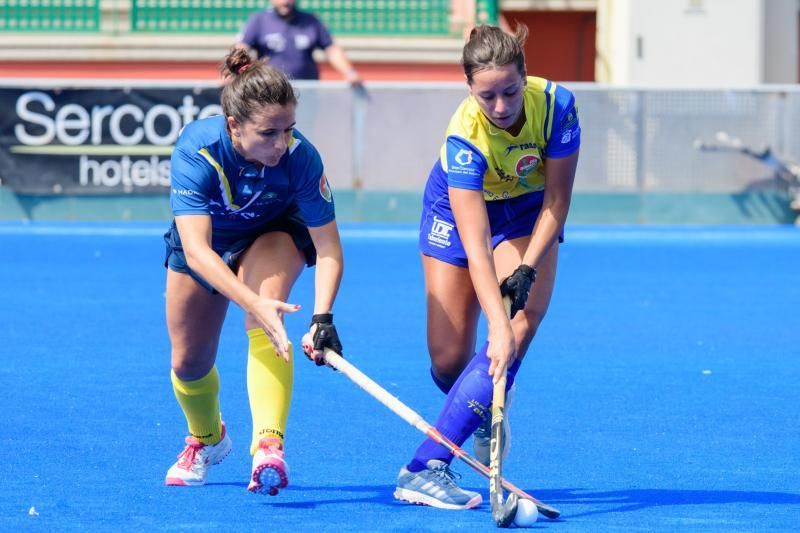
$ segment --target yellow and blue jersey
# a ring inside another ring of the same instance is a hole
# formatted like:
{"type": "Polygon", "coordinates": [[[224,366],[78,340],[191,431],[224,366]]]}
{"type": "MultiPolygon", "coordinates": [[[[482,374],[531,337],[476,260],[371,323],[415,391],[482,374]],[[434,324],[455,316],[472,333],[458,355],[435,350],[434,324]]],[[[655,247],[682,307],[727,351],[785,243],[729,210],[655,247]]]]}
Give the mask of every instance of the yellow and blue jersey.
{"type": "Polygon", "coordinates": [[[490,201],[512,198],[528,193],[543,190],[545,185],[543,161],[548,158],[563,158],[576,151],[580,143],[580,128],[574,97],[569,90],[546,79],[528,76],[523,92],[523,108],[526,119],[521,130],[516,136],[494,126],[482,112],[476,100],[471,96],[464,100],[452,117],[447,129],[445,142],[440,151],[440,172],[435,165],[430,180],[446,180],[446,186],[483,191],[485,200],[490,201]]]}
{"type": "Polygon", "coordinates": [[[439,158],[432,168],[425,188],[420,225],[419,248],[424,255],[467,269],[468,260],[450,204],[449,187],[483,191],[493,249],[501,242],[531,234],[543,205],[545,184],[544,163],[545,159],[562,158],[574,153],[580,145],[580,128],[574,98],[570,91],[550,81],[529,76],[523,92],[524,125],[516,136],[497,128],[485,117],[475,99],[470,97],[463,101],[452,117],[447,129],[447,136],[439,158]]]}
{"type": "Polygon", "coordinates": [[[235,151],[227,131],[225,117],[214,116],[195,121],[187,125],[179,137],[171,157],[171,187],[170,204],[174,215],[203,214],[212,216],[212,232],[247,232],[282,214],[288,209],[297,209],[306,226],[321,226],[335,219],[333,197],[324,175],[321,158],[315,147],[298,131],[294,130],[287,150],[276,166],[258,169],[235,151]]]}

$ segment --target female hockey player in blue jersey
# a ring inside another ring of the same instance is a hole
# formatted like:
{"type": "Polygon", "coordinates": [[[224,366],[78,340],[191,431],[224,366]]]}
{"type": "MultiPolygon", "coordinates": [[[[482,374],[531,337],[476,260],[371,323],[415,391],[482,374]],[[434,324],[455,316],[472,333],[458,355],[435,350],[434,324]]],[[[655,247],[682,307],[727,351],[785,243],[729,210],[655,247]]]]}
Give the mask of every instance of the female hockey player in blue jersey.
{"type": "Polygon", "coordinates": [[[220,415],[218,374],[215,364],[220,333],[230,300],[246,311],[245,325],[249,339],[247,384],[253,424],[250,448],[253,460],[249,491],[274,495],[289,482],[283,446],[293,381],[292,348],[282,322],[284,314],[297,311],[299,306],[285,303],[294,284],[304,267],[316,264],[314,310],[310,328],[302,342],[309,356],[320,362],[324,346],[341,352],[341,346],[331,316],[342,273],[343,261],[332,196],[318,151],[295,127],[296,95],[285,74],[261,62],[253,62],[243,49],[234,49],[226,58],[223,69],[226,79],[221,98],[224,116],[214,116],[189,123],[179,137],[171,158],[171,206],[175,219],[165,238],[167,245],[166,315],[171,345],[171,377],[174,393],[189,425],[186,446],[166,475],[167,485],[192,486],[205,484],[209,467],[220,462],[231,451],[231,441],[220,415]]]}

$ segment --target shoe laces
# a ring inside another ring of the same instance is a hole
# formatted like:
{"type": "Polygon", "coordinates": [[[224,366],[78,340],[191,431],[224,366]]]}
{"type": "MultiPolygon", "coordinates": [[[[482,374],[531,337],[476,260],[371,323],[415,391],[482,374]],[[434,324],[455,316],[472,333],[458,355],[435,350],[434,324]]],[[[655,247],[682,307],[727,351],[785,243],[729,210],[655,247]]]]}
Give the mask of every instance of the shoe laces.
{"type": "Polygon", "coordinates": [[[282,457],[283,455],[283,450],[281,444],[277,439],[271,438],[262,438],[259,443],[259,447],[264,451],[278,455],[282,457]]]}
{"type": "Polygon", "coordinates": [[[461,475],[451,470],[448,464],[444,463],[438,465],[431,470],[434,476],[438,479],[445,485],[449,487],[457,487],[456,480],[461,478],[461,475]]]}
{"type": "Polygon", "coordinates": [[[191,468],[192,465],[200,463],[199,459],[200,459],[199,453],[206,445],[192,437],[187,437],[186,442],[187,446],[178,456],[179,461],[178,462],[180,466],[187,469],[191,468]]]}

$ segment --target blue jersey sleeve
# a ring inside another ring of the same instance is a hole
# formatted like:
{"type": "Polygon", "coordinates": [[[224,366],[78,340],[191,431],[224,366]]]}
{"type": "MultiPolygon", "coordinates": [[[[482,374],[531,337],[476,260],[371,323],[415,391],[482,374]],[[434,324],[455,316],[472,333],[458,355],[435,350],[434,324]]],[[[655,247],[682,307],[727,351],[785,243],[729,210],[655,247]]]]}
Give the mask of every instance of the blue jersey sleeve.
{"type": "Polygon", "coordinates": [[[323,22],[315,17],[317,26],[317,31],[318,35],[317,42],[318,46],[324,50],[333,44],[333,39],[329,31],[323,22]]]}
{"type": "Polygon", "coordinates": [[[488,166],[487,162],[483,154],[473,145],[463,138],[451,135],[446,139],[446,145],[448,186],[458,188],[472,190],[483,190],[483,178],[488,166]]]}
{"type": "Polygon", "coordinates": [[[560,85],[556,88],[552,130],[547,146],[545,156],[549,158],[563,158],[575,152],[580,147],[580,126],[574,96],[570,91],[560,85]]]}
{"type": "Polygon", "coordinates": [[[170,179],[171,183],[170,206],[174,215],[197,214],[210,214],[209,195],[206,185],[212,181],[208,178],[215,172],[198,154],[190,154],[180,148],[176,148],[172,154],[170,162],[170,179]]]}
{"type": "Polygon", "coordinates": [[[319,153],[311,143],[304,139],[296,139],[300,144],[291,155],[289,167],[297,205],[307,226],[314,227],[322,226],[334,220],[335,212],[332,192],[324,175],[323,165],[319,153]]]}
{"type": "Polygon", "coordinates": [[[260,13],[256,13],[248,19],[242,27],[237,37],[237,41],[246,45],[251,48],[260,50],[260,43],[258,42],[260,31],[260,13]]]}

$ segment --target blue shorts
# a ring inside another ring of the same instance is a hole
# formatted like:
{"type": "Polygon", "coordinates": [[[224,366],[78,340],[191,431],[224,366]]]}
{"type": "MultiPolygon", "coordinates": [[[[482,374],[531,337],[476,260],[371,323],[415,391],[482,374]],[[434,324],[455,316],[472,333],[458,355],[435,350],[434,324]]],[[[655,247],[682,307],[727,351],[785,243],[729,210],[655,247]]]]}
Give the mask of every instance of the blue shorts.
{"type": "MultiPolygon", "coordinates": [[[[264,234],[272,232],[284,232],[291,236],[297,249],[304,254],[307,266],[313,266],[316,262],[316,250],[307,228],[303,221],[292,209],[258,227],[247,232],[224,232],[216,230],[212,232],[212,248],[233,271],[236,267],[238,260],[257,238],[264,234]]],[[[174,219],[169,229],[164,235],[166,246],[165,266],[176,272],[188,274],[201,285],[213,294],[218,294],[218,291],[188,266],[174,219]]]]}
{"type": "MultiPolygon", "coordinates": [[[[462,244],[451,208],[446,183],[446,176],[437,161],[427,183],[424,195],[419,237],[419,250],[425,255],[458,266],[466,268],[468,264],[467,256],[462,244]]],[[[531,235],[542,206],[545,191],[537,191],[509,199],[486,202],[493,248],[503,241],[531,235]]],[[[563,230],[558,240],[563,243],[563,230]]]]}

